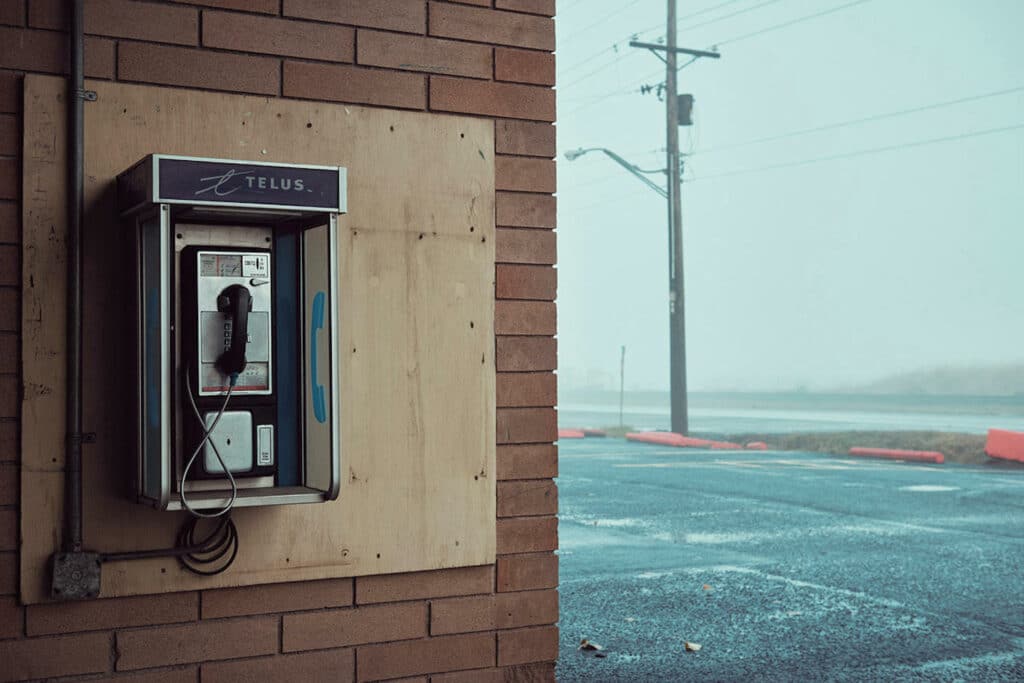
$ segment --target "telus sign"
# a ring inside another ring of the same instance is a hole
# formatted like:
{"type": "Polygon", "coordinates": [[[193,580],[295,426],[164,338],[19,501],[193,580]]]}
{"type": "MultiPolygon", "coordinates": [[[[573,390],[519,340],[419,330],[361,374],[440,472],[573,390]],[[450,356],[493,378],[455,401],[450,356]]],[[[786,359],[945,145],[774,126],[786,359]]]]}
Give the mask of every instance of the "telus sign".
{"type": "Polygon", "coordinates": [[[287,165],[267,165],[185,159],[159,158],[159,197],[168,200],[184,200],[202,203],[249,204],[311,208],[335,208],[339,207],[340,175],[337,168],[306,168],[287,165]]]}

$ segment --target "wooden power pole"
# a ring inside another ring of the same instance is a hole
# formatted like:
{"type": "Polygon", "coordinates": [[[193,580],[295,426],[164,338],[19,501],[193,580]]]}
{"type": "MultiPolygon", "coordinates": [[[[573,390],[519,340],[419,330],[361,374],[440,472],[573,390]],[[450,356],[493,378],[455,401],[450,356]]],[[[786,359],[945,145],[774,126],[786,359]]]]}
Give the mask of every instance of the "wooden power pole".
{"type": "Polygon", "coordinates": [[[719,58],[718,52],[680,48],[677,44],[677,0],[667,0],[666,44],[662,45],[632,41],[631,46],[649,49],[666,63],[665,99],[666,103],[666,133],[668,193],[667,197],[668,219],[670,336],[670,379],[671,431],[684,435],[689,432],[685,340],[685,313],[681,203],[681,176],[682,168],[679,148],[680,100],[677,81],[678,71],[677,57],[681,53],[693,56],[719,58]],[[660,52],[665,52],[665,57],[661,57],[660,52]]]}

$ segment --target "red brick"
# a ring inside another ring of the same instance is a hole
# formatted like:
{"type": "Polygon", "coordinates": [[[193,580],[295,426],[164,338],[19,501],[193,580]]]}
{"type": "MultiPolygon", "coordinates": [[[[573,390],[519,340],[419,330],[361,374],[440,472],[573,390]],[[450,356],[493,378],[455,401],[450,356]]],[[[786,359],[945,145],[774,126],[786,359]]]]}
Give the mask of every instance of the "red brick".
{"type": "Polygon", "coordinates": [[[63,73],[67,67],[67,37],[58,33],[15,28],[0,27],[0,67],[11,69],[20,69],[53,73],[63,73]]]}
{"type": "Polygon", "coordinates": [[[491,7],[492,3],[492,0],[446,0],[449,2],[454,2],[459,4],[472,5],[483,7],[491,7]]]}
{"type": "Polygon", "coordinates": [[[502,669],[493,668],[437,674],[431,676],[431,683],[505,683],[504,673],[502,669]]]}
{"type": "Polygon", "coordinates": [[[0,421],[0,462],[18,462],[20,446],[18,434],[18,423],[12,419],[8,421],[0,421]]]}
{"type": "MultiPolygon", "coordinates": [[[[19,195],[19,165],[17,159],[13,158],[0,158],[0,199],[7,199],[11,200],[18,199],[19,195]]],[[[4,277],[1,273],[0,277],[4,277]]]]}
{"type": "Polygon", "coordinates": [[[427,635],[427,605],[422,602],[373,606],[287,615],[283,616],[283,651],[288,652],[323,649],[351,645],[419,638],[427,635]]]}
{"type": "Polygon", "coordinates": [[[20,327],[19,298],[19,290],[11,287],[0,287],[0,331],[18,331],[20,327]]]}
{"type": "Polygon", "coordinates": [[[19,26],[23,26],[25,22],[25,0],[4,0],[0,5],[0,24],[19,26]]]}
{"type": "Polygon", "coordinates": [[[278,617],[259,617],[201,622],[185,625],[124,631],[117,633],[117,670],[127,670],[213,660],[236,658],[277,653],[279,640],[278,617]]]}
{"type": "Polygon", "coordinates": [[[494,583],[493,565],[396,574],[356,577],[356,604],[362,604],[486,593],[492,592],[494,583]]]}
{"type": "Polygon", "coordinates": [[[534,554],[512,555],[499,557],[496,564],[498,577],[497,582],[498,591],[519,591],[558,587],[558,556],[550,552],[534,554]]]}
{"type": "Polygon", "coordinates": [[[14,202],[0,202],[0,243],[7,243],[16,244],[20,242],[20,220],[21,208],[19,204],[14,202]]]}
{"type": "Polygon", "coordinates": [[[502,668],[504,683],[556,683],[555,670],[556,666],[554,662],[544,662],[542,663],[534,663],[505,667],[502,668]]]}
{"type": "Polygon", "coordinates": [[[139,43],[121,42],[118,51],[118,75],[122,80],[273,95],[279,92],[279,59],[213,52],[205,50],[163,46],[139,43]]]}
{"type": "Polygon", "coordinates": [[[493,665],[495,658],[495,639],[492,633],[441,637],[393,644],[362,646],[357,649],[357,681],[367,681],[465,669],[480,668],[493,665]]]}
{"type": "Polygon", "coordinates": [[[105,633],[48,638],[0,641],[0,681],[13,681],[69,675],[107,672],[109,666],[111,636],[105,633]]]}
{"type": "Polygon", "coordinates": [[[499,335],[528,335],[551,336],[557,334],[556,323],[556,311],[554,302],[538,301],[515,301],[501,300],[495,302],[495,333],[499,335]]]}
{"type": "Polygon", "coordinates": [[[204,46],[240,51],[299,57],[324,61],[353,62],[355,51],[355,30],[346,27],[225,12],[203,12],[202,42],[204,46]]]}
{"type": "Polygon", "coordinates": [[[136,2],[125,0],[90,0],[85,3],[84,22],[86,33],[141,40],[189,45],[196,45],[198,38],[198,13],[191,8],[136,2]]]}
{"type": "Polygon", "coordinates": [[[300,681],[304,683],[347,683],[355,680],[355,657],[353,648],[327,651],[283,655],[229,662],[207,663],[202,665],[202,683],[233,683],[241,681],[252,683],[263,681],[268,683],[280,681],[300,681]]]}
{"type": "Polygon", "coordinates": [[[21,282],[20,268],[21,260],[21,250],[19,246],[15,245],[0,245],[0,285],[16,286],[20,286],[21,282]]]}
{"type": "MultiPolygon", "coordinates": [[[[8,115],[0,115],[0,155],[16,156],[20,154],[21,148],[21,144],[18,117],[12,114],[8,115]]],[[[4,207],[0,206],[0,220],[3,220],[4,214],[4,207]]]]}
{"type": "MultiPolygon", "coordinates": [[[[0,67],[52,73],[67,73],[69,64],[67,37],[59,32],[0,27],[0,67]]],[[[113,42],[103,38],[87,37],[85,43],[85,76],[96,78],[113,78],[113,42]]],[[[16,84],[15,102],[3,107],[14,111],[20,111],[22,95],[19,77],[16,84]]]]}
{"type": "Polygon", "coordinates": [[[513,191],[543,193],[554,193],[557,189],[555,162],[548,159],[502,156],[496,156],[495,164],[496,189],[513,191]]]}
{"type": "Polygon", "coordinates": [[[556,128],[548,123],[539,123],[526,121],[506,120],[500,120],[495,123],[496,143],[496,152],[500,154],[512,154],[552,158],[556,156],[556,128]]]}
{"type": "Polygon", "coordinates": [[[490,47],[462,42],[365,30],[360,30],[358,38],[358,63],[364,65],[490,79],[492,72],[492,51],[490,47]]]}
{"type": "Polygon", "coordinates": [[[508,48],[495,48],[495,78],[498,80],[549,86],[555,86],[555,58],[552,53],[508,48]]]}
{"type": "Polygon", "coordinates": [[[557,549],[558,544],[557,517],[500,518],[497,522],[497,554],[510,554],[549,551],[557,549]]]}
{"type": "MultiPolygon", "coordinates": [[[[20,366],[20,357],[18,351],[18,335],[11,333],[0,333],[0,374],[13,373],[17,373],[20,366]]],[[[0,468],[0,504],[3,504],[3,488],[2,484],[3,470],[0,468]]]]}
{"type": "Polygon", "coordinates": [[[524,227],[552,229],[556,227],[556,198],[546,194],[537,194],[502,192],[496,192],[496,221],[498,225],[509,227],[524,227]]]}
{"type": "Polygon", "coordinates": [[[198,593],[191,592],[159,595],[102,599],[83,602],[74,602],[30,605],[27,614],[27,631],[29,636],[56,634],[193,621],[198,618],[198,593]]]}
{"type": "Polygon", "coordinates": [[[497,488],[497,517],[515,517],[533,515],[554,515],[558,513],[558,503],[557,488],[554,482],[548,478],[539,480],[528,480],[506,481],[499,482],[497,488]]]}
{"type": "Polygon", "coordinates": [[[412,109],[423,109],[426,104],[423,76],[412,74],[362,68],[353,66],[332,65],[286,61],[284,67],[284,95],[289,97],[375,105],[412,109]]]}
{"type": "Polygon", "coordinates": [[[10,71],[0,71],[0,112],[5,113],[20,113],[22,106],[22,74],[10,71]]]}
{"type": "Polygon", "coordinates": [[[551,19],[508,12],[460,6],[447,3],[430,2],[430,35],[501,45],[509,45],[551,51],[555,50],[555,38],[554,23],[551,19]]]}
{"type": "Polygon", "coordinates": [[[499,9],[504,9],[537,14],[550,17],[556,15],[556,5],[555,0],[496,0],[495,6],[499,9]]]}
{"type": "Polygon", "coordinates": [[[426,30],[426,13],[424,0],[376,0],[369,2],[358,0],[283,0],[283,15],[373,28],[423,34],[426,30]]]}
{"type": "Polygon", "coordinates": [[[17,375],[9,374],[7,375],[0,375],[0,418],[16,418],[20,415],[18,413],[20,398],[20,386],[17,375]]]}
{"type": "Polygon", "coordinates": [[[104,79],[110,80],[115,78],[116,66],[115,41],[103,38],[87,37],[85,41],[84,56],[84,67],[85,75],[91,78],[104,79]]]}
{"type": "Polygon", "coordinates": [[[496,627],[494,595],[486,595],[466,598],[455,598],[432,601],[430,612],[430,632],[431,636],[494,630],[496,627]]]}
{"type": "Polygon", "coordinates": [[[353,582],[351,578],[251,586],[204,591],[202,597],[202,619],[223,617],[343,607],[351,605],[353,600],[353,582]]]}
{"type": "Polygon", "coordinates": [[[557,395],[556,376],[552,373],[498,373],[497,378],[497,407],[552,407],[557,405],[557,395]]]}
{"type": "Polygon", "coordinates": [[[431,602],[431,635],[441,635],[494,630],[555,623],[558,619],[558,592],[553,590],[502,594],[469,598],[457,598],[431,602]]]}
{"type": "Polygon", "coordinates": [[[557,412],[551,408],[499,408],[497,412],[497,444],[520,443],[551,443],[557,438],[557,412]]]}
{"type": "MultiPolygon", "coordinates": [[[[198,12],[192,8],[127,0],[87,0],[84,4],[84,31],[89,34],[185,45],[196,45],[198,38],[198,12]]],[[[29,25],[38,28],[67,30],[67,12],[63,0],[32,0],[29,12],[29,25]]]]}
{"type": "Polygon", "coordinates": [[[557,291],[557,271],[549,266],[497,264],[496,269],[496,297],[500,299],[525,299],[549,301],[555,300],[557,291]]]}
{"type": "Polygon", "coordinates": [[[0,464],[0,505],[18,505],[18,493],[19,471],[16,465],[12,463],[0,464]]]}
{"type": "Polygon", "coordinates": [[[547,230],[498,228],[496,236],[496,251],[495,258],[497,263],[518,263],[551,265],[555,263],[557,246],[554,232],[547,230]]]}
{"type": "Polygon", "coordinates": [[[497,450],[497,480],[535,479],[558,477],[558,466],[557,447],[551,444],[537,444],[533,445],[512,445],[500,446],[497,450]]]}
{"type": "Polygon", "coordinates": [[[190,666],[158,671],[119,675],[114,677],[99,679],[106,682],[127,683],[196,683],[198,676],[198,671],[196,667],[190,666]]]}
{"type": "Polygon", "coordinates": [[[18,591],[18,557],[17,553],[11,552],[4,552],[0,554],[0,595],[15,595],[18,591]]]}
{"type": "Polygon", "coordinates": [[[555,90],[533,86],[434,76],[430,79],[430,106],[432,110],[554,122],[555,118],[555,90]]]}
{"type": "Polygon", "coordinates": [[[182,4],[194,5],[222,9],[230,9],[276,15],[278,14],[280,7],[280,0],[170,0],[182,4]]]}
{"type": "Polygon", "coordinates": [[[15,597],[12,596],[8,597],[0,597],[0,639],[21,637],[24,633],[24,608],[19,605],[15,597]]]}
{"type": "Polygon", "coordinates": [[[557,341],[551,337],[497,337],[496,342],[496,363],[498,372],[519,372],[553,370],[557,369],[557,341]]]}
{"type": "Polygon", "coordinates": [[[554,626],[547,626],[539,628],[533,628],[510,631],[503,631],[498,633],[498,666],[545,661],[553,661],[558,659],[558,628],[554,626]]]}

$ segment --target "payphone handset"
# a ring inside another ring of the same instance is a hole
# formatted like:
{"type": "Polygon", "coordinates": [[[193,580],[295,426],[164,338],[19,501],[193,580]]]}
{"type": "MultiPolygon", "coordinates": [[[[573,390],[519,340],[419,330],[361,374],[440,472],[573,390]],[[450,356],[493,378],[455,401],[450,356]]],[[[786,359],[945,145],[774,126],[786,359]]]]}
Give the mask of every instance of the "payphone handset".
{"type": "MultiPolygon", "coordinates": [[[[236,477],[275,475],[275,408],[273,356],[274,292],[272,253],[268,250],[190,246],[181,253],[181,361],[188,407],[183,433],[188,458],[180,471],[179,493],[183,506],[191,510],[186,497],[190,479],[228,478],[234,498],[237,494],[236,477]]],[[[216,514],[229,510],[230,502],[216,514]]]]}

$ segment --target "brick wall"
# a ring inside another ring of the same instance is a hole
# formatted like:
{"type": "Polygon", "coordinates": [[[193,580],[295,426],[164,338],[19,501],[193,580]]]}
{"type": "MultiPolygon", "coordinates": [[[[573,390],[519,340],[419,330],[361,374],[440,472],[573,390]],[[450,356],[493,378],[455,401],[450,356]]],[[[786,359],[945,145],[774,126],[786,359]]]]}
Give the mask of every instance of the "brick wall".
{"type": "Polygon", "coordinates": [[[86,75],[91,78],[481,116],[495,119],[497,166],[496,360],[497,368],[497,563],[493,566],[23,607],[17,600],[18,558],[20,248],[21,74],[67,72],[67,54],[63,0],[0,0],[0,681],[56,677],[150,682],[266,680],[396,680],[441,683],[553,680],[557,648],[557,494],[552,478],[557,474],[556,429],[555,257],[554,80],[554,0],[151,0],[86,0],[86,75]]]}

